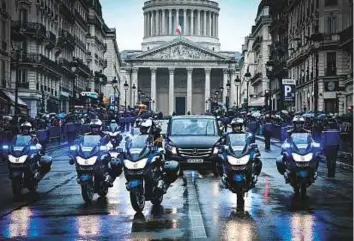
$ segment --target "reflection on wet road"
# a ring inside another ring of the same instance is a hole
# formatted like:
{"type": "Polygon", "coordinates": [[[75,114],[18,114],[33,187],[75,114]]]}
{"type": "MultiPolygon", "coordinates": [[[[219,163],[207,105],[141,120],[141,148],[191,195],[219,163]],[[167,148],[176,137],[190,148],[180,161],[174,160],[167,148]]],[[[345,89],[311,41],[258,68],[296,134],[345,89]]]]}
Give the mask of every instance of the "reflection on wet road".
{"type": "MultiPolygon", "coordinates": [[[[301,201],[294,196],[292,189],[277,172],[274,159],[279,150],[273,146],[273,153],[264,153],[260,143],[263,161],[263,170],[255,189],[249,192],[245,198],[245,211],[236,212],[236,195],[221,186],[219,180],[210,175],[203,177],[192,171],[187,172],[187,186],[183,186],[182,180],[178,179],[168,191],[161,206],[153,206],[148,201],[142,214],[136,214],[130,205],[129,194],[125,188],[125,180],[122,175],[115,181],[106,198],[95,197],[92,204],[86,206],[82,200],[80,187],[76,181],[74,167],[69,165],[64,149],[53,151],[54,161],[53,170],[41,183],[38,191],[39,195],[32,197],[25,193],[25,200],[17,201],[12,200],[11,188],[6,175],[0,176],[3,190],[0,199],[1,203],[0,208],[0,238],[20,239],[28,237],[32,239],[79,240],[159,240],[163,239],[174,240],[187,240],[198,238],[210,240],[352,240],[352,174],[340,170],[335,181],[320,176],[315,184],[308,189],[308,199],[301,201]]],[[[322,166],[319,172],[326,173],[322,166]]]]}

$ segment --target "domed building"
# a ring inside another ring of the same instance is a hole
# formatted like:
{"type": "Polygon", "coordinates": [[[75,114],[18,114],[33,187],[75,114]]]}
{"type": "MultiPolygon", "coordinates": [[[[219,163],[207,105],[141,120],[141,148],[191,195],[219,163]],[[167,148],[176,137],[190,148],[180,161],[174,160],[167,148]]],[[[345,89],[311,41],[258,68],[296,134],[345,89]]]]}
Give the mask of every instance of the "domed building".
{"type": "Polygon", "coordinates": [[[233,80],[237,77],[238,67],[237,63],[239,52],[221,52],[218,33],[219,27],[219,5],[217,1],[207,0],[151,0],[145,2],[143,7],[144,21],[144,36],[142,44],[142,51],[122,51],[122,57],[124,64],[123,76],[129,86],[125,92],[126,96],[121,99],[121,104],[126,100],[127,104],[146,103],[152,110],[161,111],[165,114],[171,114],[175,112],[182,115],[189,111],[194,114],[202,113],[211,108],[210,97],[225,105],[226,101],[231,108],[236,100],[236,88],[233,80]],[[218,96],[214,94],[219,92],[218,96]],[[230,81],[230,85],[226,84],[230,81]]]}

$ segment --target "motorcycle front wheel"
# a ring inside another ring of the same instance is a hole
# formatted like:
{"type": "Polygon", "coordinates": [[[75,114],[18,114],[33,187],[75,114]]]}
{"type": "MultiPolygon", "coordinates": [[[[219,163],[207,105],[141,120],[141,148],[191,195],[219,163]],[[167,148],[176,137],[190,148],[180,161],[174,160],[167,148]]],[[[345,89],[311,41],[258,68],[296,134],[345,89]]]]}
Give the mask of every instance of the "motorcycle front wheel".
{"type": "Polygon", "coordinates": [[[305,199],[306,197],[306,190],[307,192],[306,188],[307,190],[306,184],[301,184],[300,191],[300,195],[302,199],[305,199]]]}
{"type": "Polygon", "coordinates": [[[242,192],[238,192],[237,195],[237,210],[243,210],[244,208],[244,194],[242,192]]]}
{"type": "Polygon", "coordinates": [[[99,186],[98,193],[100,197],[105,197],[108,193],[108,187],[102,187],[104,186],[100,187],[99,186]]]}
{"type": "Polygon", "coordinates": [[[163,193],[159,194],[151,200],[151,203],[154,205],[160,205],[162,203],[163,199],[163,194],[161,194],[163,193]]]}
{"type": "Polygon", "coordinates": [[[144,190],[140,187],[136,187],[130,190],[130,198],[131,204],[133,208],[136,212],[140,212],[144,209],[145,203],[145,197],[143,191],[144,190]]]}
{"type": "Polygon", "coordinates": [[[81,184],[81,188],[83,200],[87,203],[90,203],[93,199],[94,194],[94,190],[93,183],[83,183],[85,184],[81,184]]]}
{"type": "Polygon", "coordinates": [[[30,192],[36,192],[36,191],[38,187],[38,182],[35,182],[29,186],[28,189],[30,192]]]}
{"type": "Polygon", "coordinates": [[[21,195],[22,189],[22,180],[17,178],[16,179],[12,179],[12,190],[15,197],[17,197],[21,195]]]}

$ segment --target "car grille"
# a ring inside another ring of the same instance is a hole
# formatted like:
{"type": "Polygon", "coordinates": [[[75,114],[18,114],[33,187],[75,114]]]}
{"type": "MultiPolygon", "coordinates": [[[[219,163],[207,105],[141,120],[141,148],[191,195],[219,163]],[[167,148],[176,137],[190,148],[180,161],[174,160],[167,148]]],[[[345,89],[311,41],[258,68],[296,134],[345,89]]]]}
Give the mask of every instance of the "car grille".
{"type": "Polygon", "coordinates": [[[206,157],[210,156],[212,152],[212,148],[204,149],[200,149],[196,148],[190,149],[179,148],[178,150],[179,154],[183,157],[206,157]]]}
{"type": "Polygon", "coordinates": [[[305,167],[309,167],[310,163],[311,162],[296,162],[296,166],[301,168],[305,167]]]}

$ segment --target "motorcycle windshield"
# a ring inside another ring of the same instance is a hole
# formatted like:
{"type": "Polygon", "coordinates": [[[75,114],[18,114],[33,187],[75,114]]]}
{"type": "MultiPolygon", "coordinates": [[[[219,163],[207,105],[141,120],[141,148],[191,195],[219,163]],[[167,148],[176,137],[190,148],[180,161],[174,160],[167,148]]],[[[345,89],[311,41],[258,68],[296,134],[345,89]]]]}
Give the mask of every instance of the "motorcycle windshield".
{"type": "Polygon", "coordinates": [[[117,123],[111,123],[109,126],[110,130],[113,132],[117,132],[119,128],[119,127],[117,123]]]}
{"type": "Polygon", "coordinates": [[[81,138],[79,145],[79,155],[83,157],[84,158],[88,158],[95,155],[98,152],[100,144],[101,138],[101,136],[99,135],[86,135],[81,138]]]}
{"type": "Polygon", "coordinates": [[[148,135],[138,135],[134,136],[130,136],[126,141],[126,147],[125,145],[126,153],[126,158],[132,161],[137,161],[143,158],[149,154],[150,150],[151,149],[147,146],[148,140],[148,135]]]}
{"type": "Polygon", "coordinates": [[[294,148],[294,152],[298,153],[299,154],[306,154],[310,151],[311,147],[311,141],[312,143],[311,135],[308,133],[293,133],[291,136],[292,141],[294,148]]]}
{"type": "Polygon", "coordinates": [[[17,135],[15,136],[14,136],[11,142],[11,154],[16,157],[18,157],[26,154],[27,153],[32,142],[32,137],[28,135],[17,135]]]}
{"type": "Polygon", "coordinates": [[[237,157],[241,157],[246,154],[247,147],[248,143],[247,141],[248,137],[248,133],[231,133],[233,134],[229,134],[227,138],[227,143],[228,143],[230,148],[230,152],[237,157]]]}

